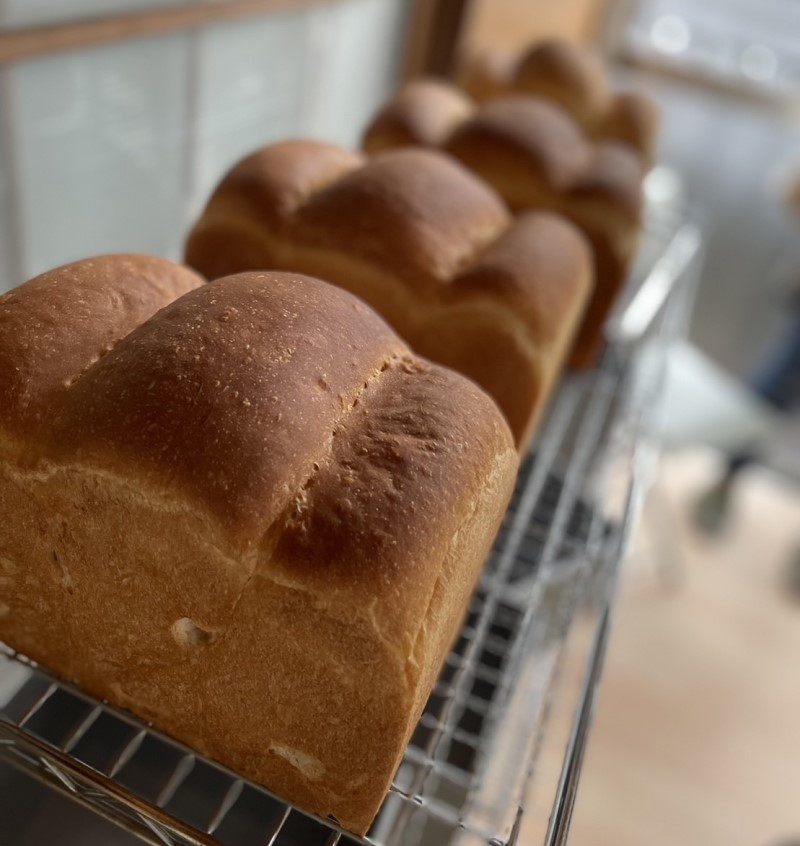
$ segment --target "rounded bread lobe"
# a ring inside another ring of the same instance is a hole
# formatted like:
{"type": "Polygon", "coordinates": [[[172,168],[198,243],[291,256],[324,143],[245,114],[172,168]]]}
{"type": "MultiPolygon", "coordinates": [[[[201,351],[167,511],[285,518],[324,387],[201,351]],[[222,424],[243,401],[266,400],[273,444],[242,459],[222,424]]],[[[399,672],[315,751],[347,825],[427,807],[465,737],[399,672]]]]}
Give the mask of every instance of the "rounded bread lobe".
{"type": "Polygon", "coordinates": [[[518,216],[507,232],[485,251],[476,263],[454,280],[453,291],[460,296],[468,293],[501,299],[516,313],[522,314],[538,344],[544,347],[555,339],[576,308],[576,303],[587,298],[592,282],[592,255],[589,243],[581,231],[561,216],[548,212],[526,212],[518,216]]]}
{"type": "Polygon", "coordinates": [[[399,146],[414,145],[429,147],[438,147],[447,139],[454,127],[469,117],[475,108],[471,100],[455,86],[444,81],[431,78],[412,81],[378,113],[364,134],[363,150],[371,154],[399,146]]]}
{"type": "Polygon", "coordinates": [[[107,255],[75,262],[44,273],[0,297],[0,434],[25,439],[33,436],[52,422],[52,415],[70,388],[93,363],[97,361],[140,324],[181,295],[202,285],[205,280],[186,267],[161,259],[140,255],[107,255]]]}
{"type": "Polygon", "coordinates": [[[322,187],[358,168],[363,162],[362,156],[333,144],[303,140],[291,140],[271,145],[255,152],[236,164],[222,180],[209,201],[209,208],[223,205],[229,200],[247,204],[258,213],[265,224],[278,225],[291,215],[312,195],[322,187]]]}
{"type": "Polygon", "coordinates": [[[459,83],[468,94],[478,103],[483,103],[507,93],[519,58],[512,51],[490,49],[473,56],[468,57],[460,71],[458,77],[459,83]]]}
{"type": "Polygon", "coordinates": [[[327,459],[335,426],[388,361],[408,354],[408,349],[373,311],[347,292],[308,277],[277,273],[250,273],[221,279],[184,296],[137,329],[85,375],[68,396],[52,432],[52,452],[64,463],[74,462],[142,480],[170,494],[198,502],[224,523],[229,537],[246,545],[258,541],[302,484],[327,459]]]}
{"type": "Polygon", "coordinates": [[[639,91],[617,92],[598,134],[628,143],[643,156],[646,164],[652,163],[661,117],[659,105],[653,98],[639,91]]]}
{"type": "Polygon", "coordinates": [[[483,107],[474,117],[463,124],[455,131],[446,144],[446,149],[458,158],[470,165],[481,161],[481,169],[497,167],[501,153],[523,161],[524,169],[539,172],[553,191],[564,191],[584,168],[591,155],[591,146],[576,124],[561,108],[541,99],[522,96],[512,96],[493,101],[483,107]]]}
{"type": "Polygon", "coordinates": [[[569,189],[569,198],[581,200],[595,200],[605,204],[626,216],[633,225],[641,224],[644,204],[643,187],[644,172],[642,159],[631,147],[624,143],[615,141],[605,141],[596,145],[594,155],[590,163],[569,189]]]}
{"type": "Polygon", "coordinates": [[[418,290],[437,287],[465,264],[510,223],[510,215],[499,196],[487,185],[458,162],[441,153],[422,149],[398,149],[378,155],[364,165],[316,194],[298,212],[294,231],[290,236],[295,245],[338,249],[392,270],[406,279],[411,287],[418,290]]]}
{"type": "Polygon", "coordinates": [[[514,91],[553,99],[567,110],[580,125],[588,129],[594,125],[608,109],[609,95],[604,69],[598,58],[588,51],[568,42],[554,39],[540,42],[521,58],[514,73],[511,86],[514,91]]]}

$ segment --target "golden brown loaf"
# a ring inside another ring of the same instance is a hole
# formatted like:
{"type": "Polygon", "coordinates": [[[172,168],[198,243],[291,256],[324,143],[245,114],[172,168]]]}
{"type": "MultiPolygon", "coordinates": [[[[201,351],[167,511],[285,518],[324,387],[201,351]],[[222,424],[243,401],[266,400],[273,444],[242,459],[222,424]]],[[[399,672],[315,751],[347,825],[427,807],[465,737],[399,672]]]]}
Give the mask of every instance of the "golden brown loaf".
{"type": "Polygon", "coordinates": [[[368,153],[388,149],[397,133],[387,132],[388,127],[402,126],[405,137],[421,145],[441,147],[495,188],[515,213],[533,209],[545,209],[560,213],[582,229],[593,245],[596,283],[594,293],[581,327],[571,363],[582,368],[593,363],[601,342],[605,318],[623,281],[634,256],[641,226],[643,170],[638,156],[622,144],[612,141],[592,144],[568,114],[550,101],[526,96],[502,97],[473,110],[459,122],[449,117],[464,115],[464,95],[456,88],[441,82],[418,82],[405,89],[378,114],[365,133],[364,148],[368,153]],[[416,101],[424,101],[433,85],[441,112],[434,123],[427,108],[417,108],[416,101]]]}
{"type": "Polygon", "coordinates": [[[513,70],[509,88],[516,92],[546,98],[560,105],[581,126],[587,128],[597,125],[610,105],[611,96],[602,64],[594,53],[569,42],[552,39],[539,42],[522,55],[513,70]]]}
{"type": "Polygon", "coordinates": [[[467,379],[415,357],[377,315],[350,294],[314,279],[277,273],[243,274],[198,287],[198,277],[169,263],[136,258],[105,258],[60,268],[0,298],[0,579],[0,638],[93,693],[132,710],[186,743],[321,816],[332,815],[353,832],[364,832],[380,805],[457,628],[513,487],[518,459],[509,430],[492,401],[467,379]],[[66,300],[79,305],[76,312],[60,308],[66,300]]]}
{"type": "Polygon", "coordinates": [[[504,412],[522,449],[529,441],[587,301],[591,283],[591,260],[581,235],[570,223],[552,214],[532,214],[514,221],[496,193],[455,161],[439,153],[413,149],[393,151],[367,161],[330,145],[307,142],[287,142],[262,149],[234,167],[219,185],[188,239],[186,261],[210,278],[253,268],[271,267],[316,275],[350,290],[374,307],[418,353],[467,374],[492,395],[504,412]]]}
{"type": "Polygon", "coordinates": [[[515,60],[490,54],[475,58],[464,71],[464,84],[470,95],[480,102],[515,93],[545,98],[561,105],[591,138],[624,141],[636,150],[648,166],[653,162],[660,121],[660,113],[657,103],[644,93],[636,91],[611,91],[605,69],[597,56],[581,46],[563,40],[549,39],[534,44],[515,60]]]}
{"type": "Polygon", "coordinates": [[[408,83],[386,109],[380,113],[380,127],[373,127],[375,142],[368,152],[373,154],[383,150],[409,145],[437,146],[442,138],[446,138],[454,129],[474,112],[474,102],[458,89],[448,83],[434,79],[419,79],[408,83]]]}

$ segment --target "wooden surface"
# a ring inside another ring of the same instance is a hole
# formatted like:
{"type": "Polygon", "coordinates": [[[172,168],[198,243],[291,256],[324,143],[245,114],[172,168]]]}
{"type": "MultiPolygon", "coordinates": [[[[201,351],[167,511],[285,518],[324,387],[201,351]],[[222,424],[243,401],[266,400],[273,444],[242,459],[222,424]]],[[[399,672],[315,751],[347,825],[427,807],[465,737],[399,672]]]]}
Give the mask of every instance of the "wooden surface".
{"type": "Polygon", "coordinates": [[[737,492],[735,522],[719,541],[697,535],[686,514],[692,500],[714,475],[713,457],[696,453],[666,458],[656,494],[651,498],[626,568],[598,708],[574,816],[569,846],[779,846],[800,841],[800,603],[783,591],[782,580],[789,555],[800,550],[800,493],[763,472],[749,472],[737,492]],[[681,579],[671,586],[661,578],[664,572],[681,579]]]}
{"type": "Polygon", "coordinates": [[[471,52],[482,52],[485,48],[516,53],[534,41],[547,37],[559,37],[586,43],[591,40],[595,32],[599,18],[604,12],[608,0],[473,0],[464,47],[471,52]]]}
{"type": "Polygon", "coordinates": [[[403,71],[403,76],[409,78],[421,75],[450,76],[455,69],[456,57],[460,55],[468,18],[467,10],[471,5],[470,0],[412,0],[411,5],[403,71]]]}
{"type": "Polygon", "coordinates": [[[208,5],[189,4],[182,6],[80,20],[43,26],[0,32],[0,64],[13,62],[53,53],[90,47],[114,42],[187,30],[208,25],[217,21],[238,19],[326,2],[332,0],[227,0],[227,2],[208,5]]]}

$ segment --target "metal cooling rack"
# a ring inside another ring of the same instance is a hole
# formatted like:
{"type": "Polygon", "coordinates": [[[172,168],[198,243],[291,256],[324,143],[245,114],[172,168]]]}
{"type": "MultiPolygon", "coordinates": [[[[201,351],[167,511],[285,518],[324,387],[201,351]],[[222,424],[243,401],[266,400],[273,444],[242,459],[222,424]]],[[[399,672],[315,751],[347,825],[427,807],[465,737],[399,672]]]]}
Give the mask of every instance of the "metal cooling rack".
{"type": "Polygon", "coordinates": [[[287,806],[284,802],[153,729],[128,713],[95,700],[0,645],[0,757],[152,844],[224,844],[228,846],[355,846],[508,846],[523,842],[559,846],[565,842],[607,637],[615,578],[647,474],[647,417],[663,366],[664,347],[684,323],[700,243],[696,229],[677,209],[665,206],[650,217],[644,255],[656,256],[633,273],[633,293],[620,319],[601,365],[594,371],[567,378],[555,398],[532,455],[524,463],[512,501],[459,638],[448,657],[385,802],[368,836],[360,839],[287,806]],[[540,771],[536,765],[539,748],[554,741],[545,729],[552,710],[571,714],[560,771],[540,771]],[[576,620],[590,635],[579,650],[572,643],[576,620]],[[567,694],[558,682],[568,669],[580,682],[567,694]],[[646,291],[647,308],[634,320],[624,320],[646,291]]]}

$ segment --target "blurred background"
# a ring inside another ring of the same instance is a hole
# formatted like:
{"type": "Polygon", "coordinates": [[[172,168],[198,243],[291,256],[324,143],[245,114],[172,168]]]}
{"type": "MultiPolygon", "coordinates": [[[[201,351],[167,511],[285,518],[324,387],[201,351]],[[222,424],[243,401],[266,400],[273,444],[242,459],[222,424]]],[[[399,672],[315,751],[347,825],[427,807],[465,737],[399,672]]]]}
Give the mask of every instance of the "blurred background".
{"type": "Polygon", "coordinates": [[[784,296],[794,282],[800,257],[796,223],[787,206],[792,179],[800,173],[800,126],[797,93],[800,82],[800,6],[793,0],[707,0],[701,7],[687,0],[561,0],[443,0],[437,3],[406,0],[235,0],[188,3],[184,0],[3,0],[0,4],[0,291],[49,268],[92,253],[128,250],[179,258],[182,236],[214,184],[231,164],[256,146],[289,136],[313,136],[353,146],[369,117],[403,77],[423,71],[454,74],[485,52],[514,55],[541,37],[558,36],[599,47],[611,64],[617,83],[643,86],[660,100],[664,115],[658,160],[680,173],[691,205],[708,214],[706,270],[696,303],[691,340],[734,376],[749,373],[753,347],[761,345],[788,321],[784,296]]]}
{"type": "Polygon", "coordinates": [[[593,46],[604,55],[616,84],[641,86],[659,100],[663,115],[656,171],[661,185],[703,222],[704,261],[688,338],[672,349],[662,398],[662,469],[650,495],[624,576],[616,626],[570,840],[575,845],[789,846],[800,843],[800,442],[795,399],[770,395],[770,349],[797,342],[800,305],[800,2],[793,0],[444,0],[438,3],[403,0],[227,0],[0,0],[0,293],[55,265],[99,252],[140,251],[179,259],[182,235],[225,170],[253,148],[284,137],[313,136],[355,146],[369,116],[404,77],[425,71],[456,76],[480,55],[515,55],[537,39],[554,36],[593,46]]]}

